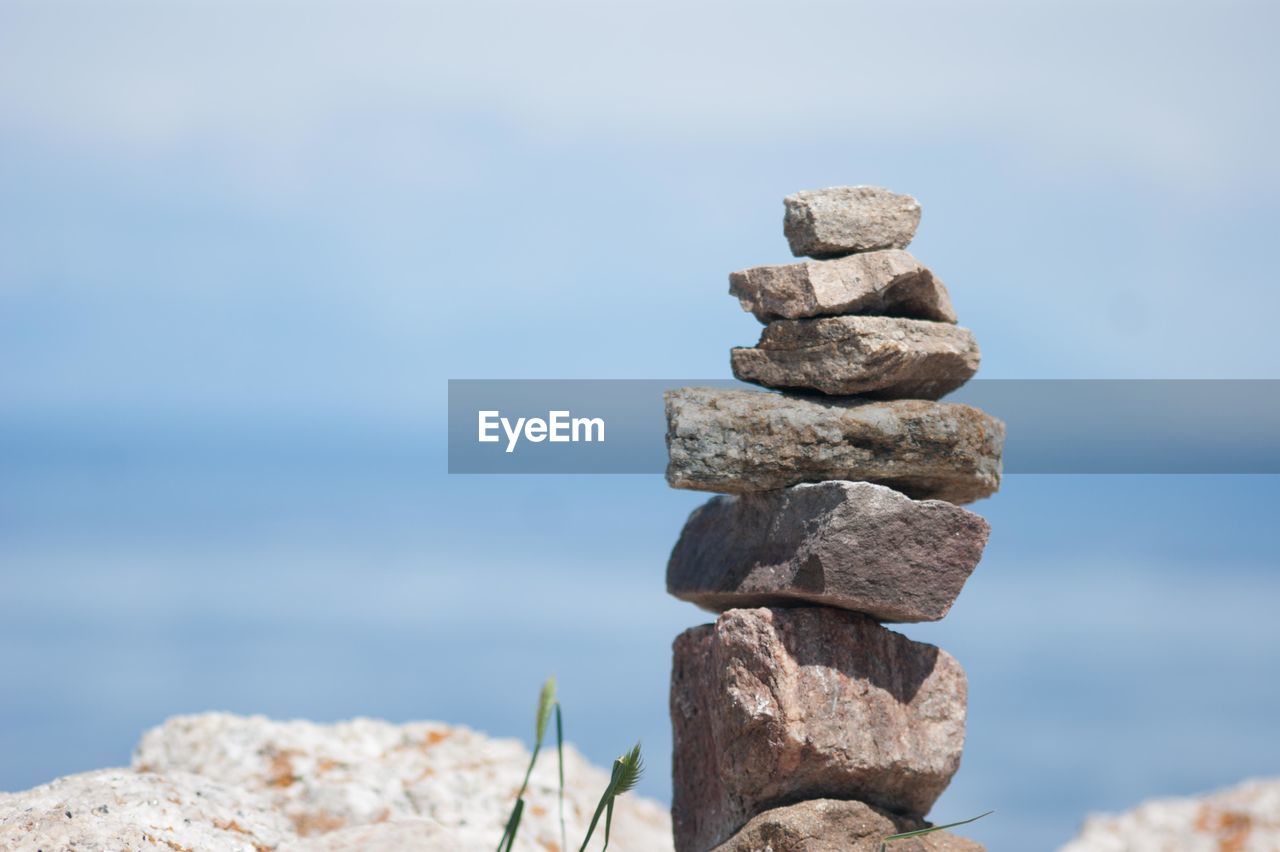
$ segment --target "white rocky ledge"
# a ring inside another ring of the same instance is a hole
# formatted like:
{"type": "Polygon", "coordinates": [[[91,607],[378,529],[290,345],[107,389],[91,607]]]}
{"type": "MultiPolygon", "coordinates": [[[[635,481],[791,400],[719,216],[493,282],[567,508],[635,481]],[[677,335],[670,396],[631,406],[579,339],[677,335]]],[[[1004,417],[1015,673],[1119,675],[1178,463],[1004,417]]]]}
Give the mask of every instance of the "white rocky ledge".
{"type": "MultiPolygon", "coordinates": [[[[0,849],[74,849],[78,851],[134,849],[267,852],[354,852],[358,850],[491,850],[497,846],[530,756],[519,741],[493,739],[466,728],[431,722],[397,724],[367,719],[327,724],[212,713],[174,718],[143,736],[130,769],[111,769],[71,776],[20,793],[0,793],[0,849]]],[[[554,749],[544,752],[531,779],[516,849],[538,852],[561,849],[557,799],[557,770],[554,749]]],[[[663,852],[672,848],[670,817],[661,805],[629,793],[616,801],[610,849],[663,852]]],[[[565,820],[570,847],[579,844],[609,775],[566,746],[565,820]]]]}

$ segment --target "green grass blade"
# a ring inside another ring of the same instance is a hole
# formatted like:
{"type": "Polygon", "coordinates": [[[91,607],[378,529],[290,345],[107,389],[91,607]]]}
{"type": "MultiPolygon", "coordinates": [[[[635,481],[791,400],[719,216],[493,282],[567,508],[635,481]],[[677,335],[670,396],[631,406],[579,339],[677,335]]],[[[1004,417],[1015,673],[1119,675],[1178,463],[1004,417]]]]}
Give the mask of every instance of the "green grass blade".
{"type": "Polygon", "coordinates": [[[540,750],[540,746],[535,745],[520,788],[518,794],[518,798],[523,796],[527,790],[528,784],[540,750]]]}
{"type": "Polygon", "coordinates": [[[535,739],[530,761],[527,768],[517,798],[522,798],[527,790],[528,784],[542,745],[551,714],[551,709],[555,702],[556,683],[553,675],[544,684],[540,694],[535,723],[535,739]]]}
{"type": "Polygon", "coordinates": [[[637,743],[630,751],[616,759],[613,764],[610,780],[598,804],[579,852],[585,851],[602,814],[606,815],[605,838],[604,849],[608,846],[614,800],[620,795],[632,789],[643,774],[643,766],[640,743],[637,743]]]}
{"type": "Polygon", "coordinates": [[[608,800],[608,787],[605,793],[602,797],[594,813],[585,837],[581,846],[578,852],[586,852],[587,847],[596,827],[608,800]]]}
{"type": "Polygon", "coordinates": [[[560,703],[557,701],[554,706],[559,776],[558,801],[560,831],[561,835],[561,850],[567,851],[567,836],[564,812],[564,797],[565,785],[562,718],[560,703]]]}
{"type": "Polygon", "coordinates": [[[632,790],[637,784],[644,772],[644,767],[641,752],[641,746],[638,741],[631,750],[619,759],[621,771],[617,786],[614,791],[615,796],[632,790]]]}
{"type": "Polygon", "coordinates": [[[602,814],[611,802],[621,771],[621,757],[614,761],[610,779],[600,799],[589,826],[579,852],[585,851],[602,814]]]}
{"type": "Polygon", "coordinates": [[[521,820],[524,807],[524,801],[522,798],[517,800],[506,826],[503,836],[498,847],[497,852],[509,852],[513,847],[518,829],[521,820]]]}
{"type": "MultiPolygon", "coordinates": [[[[540,693],[535,722],[535,739],[530,760],[517,795],[516,804],[498,847],[498,852],[506,852],[511,849],[524,807],[524,797],[543,742],[553,705],[558,709],[558,704],[555,700],[556,684],[554,675],[544,683],[540,693]]],[[[561,755],[561,798],[563,798],[563,759],[561,755]]]]}
{"type": "Polygon", "coordinates": [[[552,708],[555,703],[556,683],[555,677],[551,676],[544,684],[541,691],[537,710],[536,727],[535,750],[540,747],[543,741],[547,727],[551,717],[552,708]]]}
{"type": "Polygon", "coordinates": [[[948,824],[921,829],[903,833],[897,834],[884,838],[885,842],[916,837],[972,823],[989,815],[995,811],[989,811],[977,816],[948,824]]]}

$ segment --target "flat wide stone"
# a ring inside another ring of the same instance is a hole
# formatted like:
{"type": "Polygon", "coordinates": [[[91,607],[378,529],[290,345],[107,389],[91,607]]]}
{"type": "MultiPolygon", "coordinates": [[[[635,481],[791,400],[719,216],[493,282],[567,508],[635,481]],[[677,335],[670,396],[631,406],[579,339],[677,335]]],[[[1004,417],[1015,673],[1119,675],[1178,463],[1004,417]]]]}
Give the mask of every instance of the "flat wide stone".
{"type": "MultiPolygon", "coordinates": [[[[884,837],[928,827],[923,822],[893,814],[858,801],[816,799],[769,810],[753,818],[726,842],[716,848],[719,852],[881,852],[884,837]]],[[[983,845],[941,830],[906,841],[895,842],[887,847],[895,852],[983,852],[983,845]]]]}
{"type": "Polygon", "coordinates": [[[742,307],[764,322],[782,318],[795,319],[818,316],[854,314],[895,316],[954,323],[957,318],[944,283],[906,251],[891,249],[858,254],[833,260],[812,260],[794,264],[754,267],[730,273],[730,294],[738,298],[742,307]]]}
{"type": "Polygon", "coordinates": [[[750,493],[827,480],[868,481],[886,485],[917,499],[940,499],[963,504],[991,495],[999,487],[1004,426],[1001,421],[967,405],[916,400],[879,401],[847,400],[711,388],[681,388],[666,393],[668,482],[672,487],[732,493],[750,493]]]}
{"type": "Polygon", "coordinates": [[[667,566],[667,592],[710,610],[808,603],[862,612],[880,621],[906,622],[935,621],[944,617],[982,556],[990,526],[979,516],[940,500],[915,501],[891,489],[865,482],[830,481],[749,495],[716,497],[690,514],[667,566]]]}
{"type": "Polygon", "coordinates": [[[794,256],[828,257],[887,248],[903,248],[911,242],[920,220],[921,206],[915,198],[879,187],[851,186],[798,192],[785,198],[784,232],[794,256]]]}
{"type": "Polygon", "coordinates": [[[815,390],[834,395],[861,395],[870,397],[937,399],[966,383],[979,368],[980,351],[970,330],[946,323],[886,317],[842,316],[807,320],[780,320],[767,325],[756,347],[732,349],[731,366],[737,379],[776,388],[815,390]]]}
{"type": "Polygon", "coordinates": [[[912,817],[924,816],[958,769],[964,735],[966,680],[958,662],[936,647],[912,641],[858,614],[827,608],[729,610],[714,623],[686,630],[675,641],[671,699],[673,727],[673,826],[676,850],[708,850],[729,839],[753,817],[775,807],[810,798],[857,799],[912,817]]]}

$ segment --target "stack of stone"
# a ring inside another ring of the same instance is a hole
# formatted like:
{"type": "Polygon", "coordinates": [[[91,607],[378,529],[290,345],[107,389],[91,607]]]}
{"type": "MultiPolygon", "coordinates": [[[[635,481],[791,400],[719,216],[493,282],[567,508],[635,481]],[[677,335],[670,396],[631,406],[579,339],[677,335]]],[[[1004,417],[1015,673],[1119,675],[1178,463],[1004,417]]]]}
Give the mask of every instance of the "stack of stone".
{"type": "MultiPolygon", "coordinates": [[[[685,387],[667,394],[669,482],[673,487],[724,492],[692,513],[670,558],[668,592],[721,614],[715,623],[688,630],[675,641],[671,704],[674,732],[674,829],[677,852],[710,850],[878,850],[883,836],[918,827],[959,766],[964,734],[966,679],[959,665],[948,653],[890,631],[881,623],[935,621],[946,614],[981,555],[990,529],[983,519],[957,506],[992,494],[999,485],[1004,427],[999,420],[968,406],[935,401],[968,380],[978,368],[979,352],[970,331],[959,327],[944,284],[906,251],[921,216],[916,199],[869,186],[801,192],[786,199],[785,233],[800,263],[732,273],[730,292],[766,326],[757,346],[732,350],[734,376],[783,393],[685,387]]],[[[977,844],[939,832],[912,841],[917,849],[981,849],[977,844]]]]}

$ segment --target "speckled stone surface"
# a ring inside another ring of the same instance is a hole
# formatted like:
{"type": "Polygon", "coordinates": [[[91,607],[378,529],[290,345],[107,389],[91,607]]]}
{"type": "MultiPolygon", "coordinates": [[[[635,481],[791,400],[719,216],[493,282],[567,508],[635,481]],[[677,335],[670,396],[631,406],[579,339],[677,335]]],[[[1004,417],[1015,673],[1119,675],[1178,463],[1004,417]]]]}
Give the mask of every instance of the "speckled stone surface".
{"type": "Polygon", "coordinates": [[[730,274],[730,294],[737,297],[743,309],[752,313],[761,321],[853,314],[894,316],[952,323],[958,321],[947,290],[941,280],[909,253],[901,250],[884,250],[853,255],[844,258],[748,268],[730,274]]]}
{"type": "Polygon", "coordinates": [[[988,496],[999,488],[1004,426],[998,419],[965,405],[914,400],[864,401],[709,388],[683,388],[666,393],[668,465],[667,480],[672,487],[731,493],[749,493],[830,480],[868,481],[884,484],[917,499],[940,499],[963,504],[988,496]]]}
{"type": "Polygon", "coordinates": [[[843,316],[808,320],[781,320],[768,324],[756,346],[731,349],[732,372],[740,380],[780,389],[814,390],[831,395],[853,395],[892,399],[937,399],[965,384],[978,370],[981,353],[970,330],[946,323],[886,317],[843,316]]]}
{"type": "MultiPolygon", "coordinates": [[[[195,773],[233,788],[264,796],[286,817],[300,837],[318,836],[349,827],[414,818],[428,818],[452,833],[478,831],[492,848],[497,845],[529,759],[528,751],[519,741],[493,739],[464,727],[428,722],[397,724],[368,719],[329,724],[216,714],[176,717],[144,735],[134,755],[134,767],[142,771],[195,773]]],[[[557,813],[557,771],[555,757],[544,752],[532,776],[517,849],[544,850],[561,841],[557,813]]],[[[623,850],[663,850],[671,847],[669,816],[660,805],[629,793],[618,800],[614,815],[615,837],[609,846],[623,850]]],[[[585,760],[574,748],[566,747],[566,822],[569,837],[583,837],[595,805],[608,780],[608,774],[585,760]]]]}
{"type": "Polygon", "coordinates": [[[1199,796],[1150,800],[1120,815],[1092,815],[1087,818],[1080,835],[1062,848],[1061,852],[1226,852],[1270,852],[1280,849],[1280,778],[1250,780],[1231,788],[1199,796]]]}
{"type": "Polygon", "coordinates": [[[786,609],[735,609],[722,614],[714,624],[689,629],[675,640],[671,696],[673,728],[673,826],[677,851],[703,851],[727,840],[751,818],[779,804],[819,798],[858,799],[905,815],[924,816],[957,770],[963,745],[967,688],[964,672],[951,656],[933,646],[912,641],[864,616],[827,607],[786,609]]]}
{"type": "MultiPolygon", "coordinates": [[[[171,852],[422,852],[442,850],[493,850],[499,841],[530,756],[519,741],[492,739],[468,729],[431,722],[398,725],[364,718],[331,725],[210,713],[173,718],[144,736],[135,753],[134,767],[104,770],[65,777],[27,791],[0,794],[0,849],[89,852],[171,852]]],[[[515,849],[526,852],[561,849],[557,799],[557,765],[545,750],[532,776],[515,849]]],[[[616,801],[611,847],[636,852],[670,852],[672,845],[669,815],[662,806],[629,792],[616,801]]],[[[566,745],[565,823],[569,844],[576,849],[609,776],[566,745]]]]}
{"type": "Polygon", "coordinates": [[[827,257],[887,248],[902,248],[909,244],[915,234],[922,213],[920,203],[911,196],[872,186],[843,186],[798,192],[785,198],[784,232],[794,256],[827,257]]]}
{"type": "Polygon", "coordinates": [[[139,773],[126,769],[108,769],[64,777],[24,792],[0,795],[0,849],[90,852],[118,852],[122,850],[154,850],[181,852],[260,852],[272,849],[295,836],[291,822],[274,808],[269,797],[187,772],[139,773]]]}
{"type": "Polygon", "coordinates": [[[669,559],[666,584],[670,594],[710,610],[777,605],[815,604],[862,612],[882,621],[907,622],[940,620],[948,611],[981,557],[990,526],[979,516],[944,501],[914,501],[889,488],[863,482],[830,481],[749,495],[716,497],[692,512],[669,559]]]}
{"type": "MultiPolygon", "coordinates": [[[[817,799],[768,810],[752,819],[728,841],[716,848],[718,852],[881,852],[883,839],[888,836],[923,828],[926,824],[857,801],[817,799]]],[[[894,841],[887,847],[896,852],[984,852],[981,844],[941,830],[912,839],[894,841]]]]}

